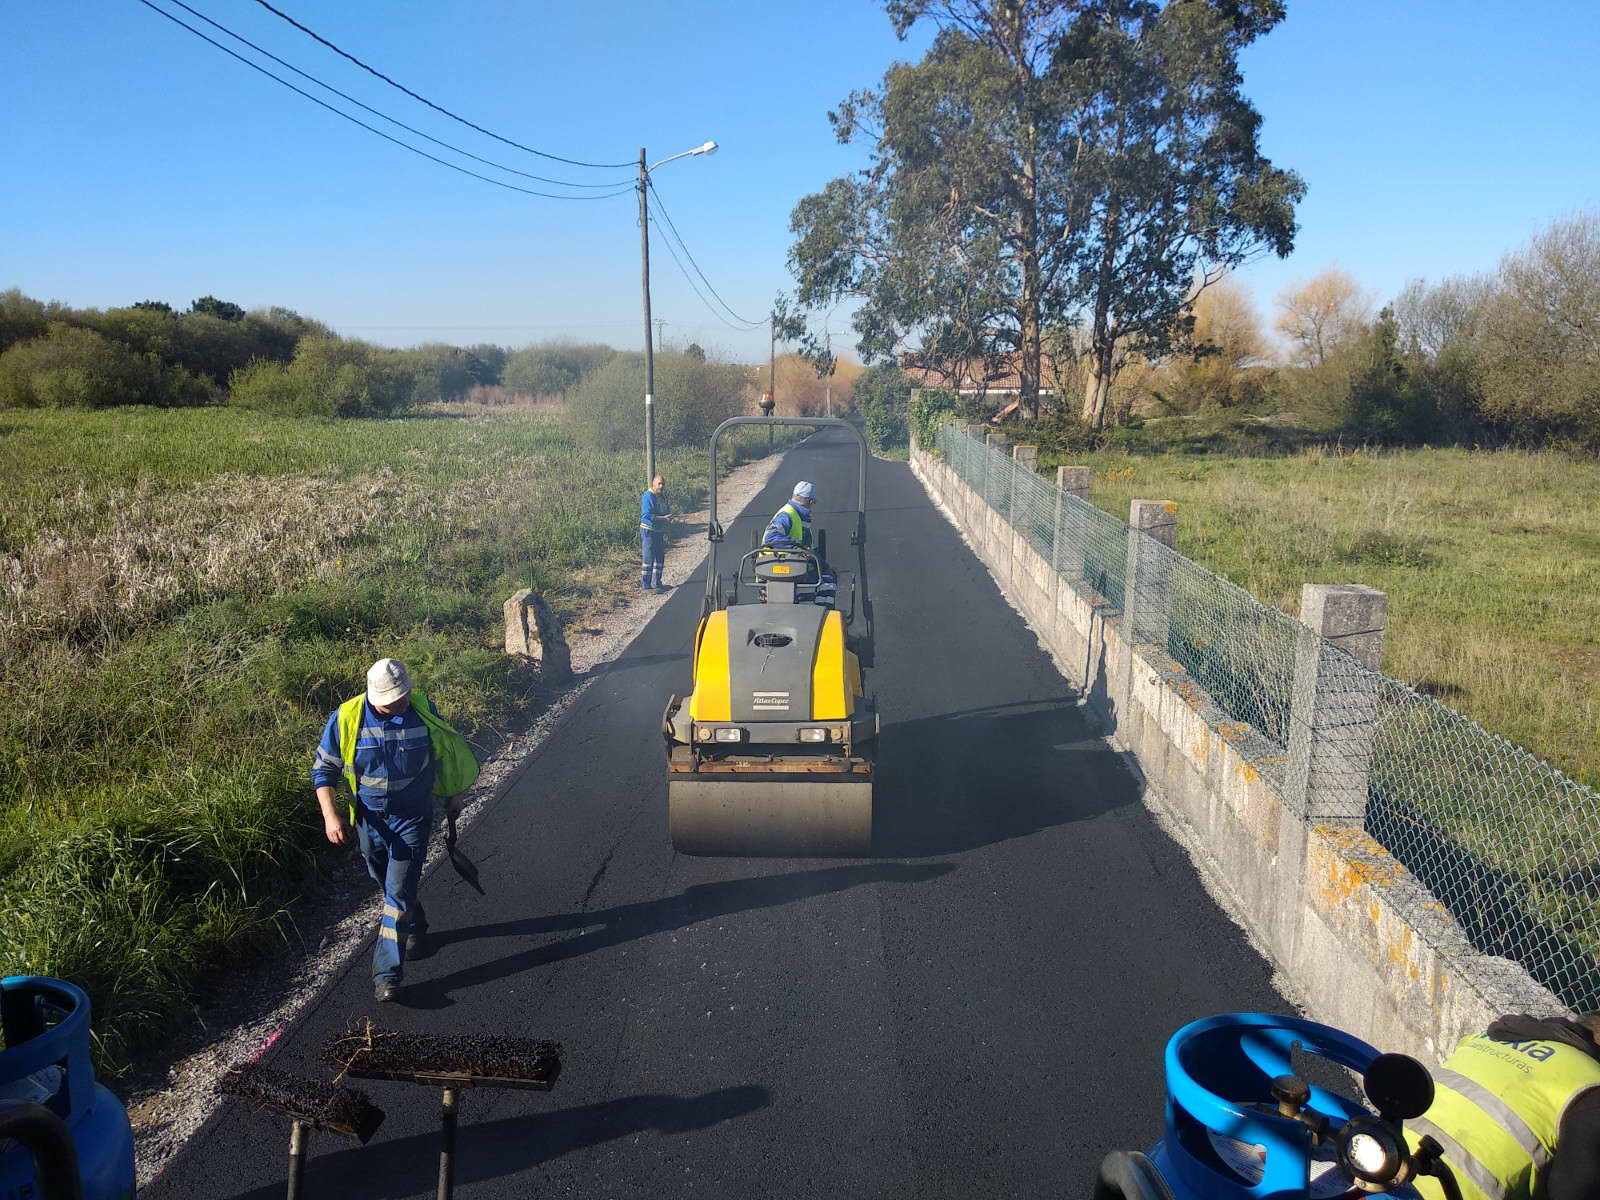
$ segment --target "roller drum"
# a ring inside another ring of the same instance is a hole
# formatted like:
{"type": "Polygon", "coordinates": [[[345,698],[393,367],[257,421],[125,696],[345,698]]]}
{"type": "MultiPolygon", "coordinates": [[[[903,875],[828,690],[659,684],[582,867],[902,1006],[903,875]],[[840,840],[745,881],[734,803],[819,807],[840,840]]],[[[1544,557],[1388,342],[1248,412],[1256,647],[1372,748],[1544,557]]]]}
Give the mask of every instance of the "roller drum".
{"type": "Polygon", "coordinates": [[[815,776],[781,779],[757,775],[712,779],[701,776],[668,780],[670,838],[676,852],[697,856],[866,857],[872,853],[872,782],[870,776],[815,776]]]}

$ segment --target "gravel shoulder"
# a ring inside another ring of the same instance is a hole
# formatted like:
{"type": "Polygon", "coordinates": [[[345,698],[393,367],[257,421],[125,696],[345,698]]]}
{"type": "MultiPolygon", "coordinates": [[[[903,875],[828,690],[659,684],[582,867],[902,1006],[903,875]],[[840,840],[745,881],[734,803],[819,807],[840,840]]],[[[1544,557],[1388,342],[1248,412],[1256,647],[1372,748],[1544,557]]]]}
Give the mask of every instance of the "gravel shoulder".
{"type": "MultiPolygon", "coordinates": [[[[194,1002],[194,1019],[162,1045],[147,1051],[117,1088],[124,1093],[134,1128],[136,1167],[141,1188],[152,1179],[219,1104],[214,1085],[227,1070],[258,1058],[316,1001],[330,981],[370,944],[381,902],[357,855],[350,853],[331,867],[327,884],[289,913],[294,928],[283,948],[212,984],[194,1002]]],[[[638,590],[631,566],[616,579],[617,605],[586,616],[567,631],[575,682],[545,709],[531,715],[526,727],[507,736],[486,761],[457,826],[463,832],[518,779],[604,665],[620,655],[668,597],[638,590]]],[[[674,518],[674,541],[665,561],[664,578],[670,582],[684,580],[704,560],[706,510],[674,518]]],[[[739,514],[767,483],[784,457],[780,452],[736,468],[718,486],[719,505],[726,513],[739,514]]],[[[444,856],[443,837],[433,838],[426,873],[436,870],[444,856]]]]}

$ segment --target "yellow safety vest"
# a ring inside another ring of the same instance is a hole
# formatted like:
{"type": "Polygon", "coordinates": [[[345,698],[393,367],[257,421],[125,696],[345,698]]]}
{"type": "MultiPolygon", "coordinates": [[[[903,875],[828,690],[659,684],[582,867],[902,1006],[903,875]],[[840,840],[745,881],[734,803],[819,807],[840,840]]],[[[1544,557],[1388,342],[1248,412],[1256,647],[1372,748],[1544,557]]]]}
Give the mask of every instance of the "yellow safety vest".
{"type": "MultiPolygon", "coordinates": [[[[412,706],[428,728],[434,769],[433,795],[452,797],[472,786],[479,774],[479,766],[465,738],[450,725],[434,713],[425,695],[418,691],[412,691],[412,706]]],[[[355,821],[355,798],[358,788],[354,759],[365,699],[364,693],[342,703],[338,710],[338,725],[343,774],[352,794],[348,809],[351,822],[355,821]]]]}
{"type": "Polygon", "coordinates": [[[788,514],[789,522],[789,539],[795,543],[805,544],[805,535],[806,529],[804,520],[791,501],[785,504],[778,512],[788,514]]]}
{"type": "MultiPolygon", "coordinates": [[[[1435,1101],[1423,1117],[1407,1122],[1406,1133],[1414,1150],[1424,1134],[1438,1141],[1466,1200],[1528,1200],[1556,1150],[1560,1121],[1574,1099],[1600,1086],[1600,1061],[1575,1047],[1547,1040],[1497,1041],[1484,1033],[1465,1038],[1443,1066],[1433,1072],[1436,1088],[1435,1101]]],[[[1425,1200],[1442,1200],[1443,1192],[1435,1179],[1423,1176],[1414,1185],[1425,1200]]]]}

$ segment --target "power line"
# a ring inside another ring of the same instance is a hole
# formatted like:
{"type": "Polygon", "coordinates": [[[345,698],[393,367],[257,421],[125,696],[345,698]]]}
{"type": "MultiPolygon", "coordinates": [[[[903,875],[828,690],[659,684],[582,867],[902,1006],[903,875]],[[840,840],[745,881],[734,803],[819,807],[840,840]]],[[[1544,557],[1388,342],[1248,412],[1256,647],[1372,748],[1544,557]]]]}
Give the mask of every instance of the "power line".
{"type": "MultiPolygon", "coordinates": [[[[757,327],[759,323],[746,326],[735,325],[720,313],[703,294],[681,259],[670,237],[663,240],[680,272],[708,312],[725,326],[737,332],[746,333],[757,327]]],[[[652,211],[665,211],[659,209],[652,201],[652,211]]]]}
{"type": "Polygon", "coordinates": [[[682,248],[685,255],[693,266],[696,273],[721,306],[736,321],[753,328],[766,324],[766,321],[753,321],[740,315],[728,305],[716,291],[699,267],[668,214],[653,181],[649,179],[649,187],[654,196],[656,205],[672,234],[682,248]]]}
{"type": "Polygon", "coordinates": [[[632,166],[631,162],[609,163],[596,163],[571,159],[541,151],[506,138],[472,122],[431,101],[387,76],[341,48],[264,0],[256,0],[260,5],[312,38],[373,75],[429,107],[489,137],[538,156],[576,166],[606,169],[632,166]]]}
{"type": "Polygon", "coordinates": [[[633,190],[633,185],[598,195],[579,195],[548,193],[522,187],[486,176],[438,157],[394,137],[329,104],[211,38],[202,32],[147,0],[137,1],[225,53],[327,110],[396,145],[453,170],[499,187],[530,195],[546,198],[569,200],[600,200],[624,194],[633,190]]]}
{"type": "Polygon", "coordinates": [[[399,120],[363,102],[284,60],[180,0],[168,0],[172,3],[278,64],[366,111],[396,126],[437,145],[480,163],[535,181],[573,188],[598,189],[614,188],[631,184],[631,180],[615,180],[602,183],[580,183],[536,175],[484,158],[455,145],[434,137],[399,120]]]}

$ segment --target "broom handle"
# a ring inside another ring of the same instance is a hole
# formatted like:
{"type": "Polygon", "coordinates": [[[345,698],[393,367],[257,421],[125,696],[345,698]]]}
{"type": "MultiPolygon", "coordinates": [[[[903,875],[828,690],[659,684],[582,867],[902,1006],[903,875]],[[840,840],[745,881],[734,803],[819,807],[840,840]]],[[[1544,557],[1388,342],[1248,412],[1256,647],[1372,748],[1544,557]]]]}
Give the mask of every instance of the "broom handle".
{"type": "Polygon", "coordinates": [[[307,1126],[299,1120],[292,1121],[289,1157],[289,1168],[287,1186],[287,1200],[299,1200],[300,1195],[308,1134],[307,1126]]]}
{"type": "Polygon", "coordinates": [[[457,1092],[455,1088],[445,1087],[442,1094],[442,1115],[441,1128],[442,1132],[437,1195],[438,1200],[451,1200],[453,1189],[453,1171],[457,1124],[457,1092]]]}

